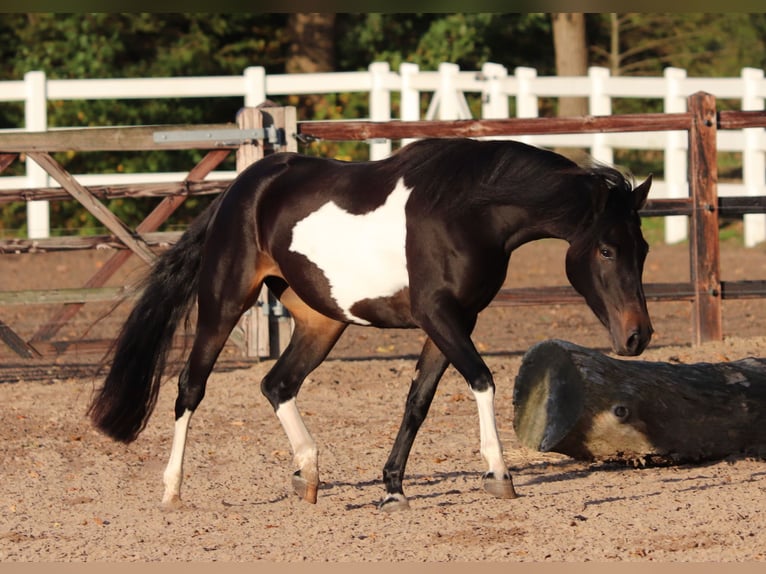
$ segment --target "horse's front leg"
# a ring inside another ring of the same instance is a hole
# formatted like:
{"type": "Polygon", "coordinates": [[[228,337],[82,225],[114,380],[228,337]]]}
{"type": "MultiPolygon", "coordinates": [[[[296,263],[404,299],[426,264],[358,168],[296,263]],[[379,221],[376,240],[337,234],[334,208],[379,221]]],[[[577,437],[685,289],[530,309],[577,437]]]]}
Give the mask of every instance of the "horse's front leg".
{"type": "Polygon", "coordinates": [[[406,404],[404,416],[391,452],[383,470],[383,478],[386,490],[386,495],[379,505],[380,509],[390,512],[409,508],[409,504],[404,494],[402,484],[407,460],[417,433],[427,414],[439,381],[449,363],[441,351],[435,346],[431,340],[427,339],[420,356],[416,369],[416,375],[412,382],[406,404]]]}
{"type": "Polygon", "coordinates": [[[516,498],[516,494],[508,468],[504,460],[502,446],[498,434],[494,407],[495,385],[491,372],[471,341],[470,335],[476,320],[475,315],[468,315],[453,301],[442,299],[437,304],[431,306],[432,312],[422,317],[421,322],[422,327],[469,384],[476,401],[478,411],[480,428],[480,453],[489,467],[483,478],[484,490],[499,498],[516,498]]]}
{"type": "Polygon", "coordinates": [[[488,469],[483,478],[483,488],[489,493],[498,498],[513,498],[517,497],[508,468],[504,460],[502,446],[498,434],[495,415],[494,401],[495,389],[494,382],[483,389],[477,389],[472,383],[471,387],[475,398],[478,410],[480,427],[480,453],[488,465],[488,469]]]}

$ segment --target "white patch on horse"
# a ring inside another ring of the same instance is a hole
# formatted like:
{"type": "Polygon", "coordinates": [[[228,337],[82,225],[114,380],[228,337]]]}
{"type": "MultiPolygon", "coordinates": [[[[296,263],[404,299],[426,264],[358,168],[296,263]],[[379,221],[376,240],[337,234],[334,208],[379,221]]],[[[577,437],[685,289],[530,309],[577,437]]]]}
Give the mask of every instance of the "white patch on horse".
{"type": "Polygon", "coordinates": [[[480,426],[480,451],[482,456],[488,464],[488,472],[492,473],[496,478],[501,479],[507,474],[507,467],[504,461],[502,445],[499,439],[496,422],[494,404],[494,391],[491,389],[481,391],[473,391],[478,410],[480,426]]]}
{"type": "Polygon", "coordinates": [[[188,430],[191,417],[193,412],[187,409],[180,418],[175,421],[174,434],[169,460],[164,472],[163,478],[165,489],[163,497],[163,504],[168,505],[172,505],[180,502],[180,493],[183,476],[183,468],[184,456],[188,430]]]}
{"type": "Polygon", "coordinates": [[[316,470],[317,464],[317,445],[307,429],[299,412],[297,407],[296,400],[293,398],[279,405],[276,411],[277,417],[281,423],[290,443],[294,457],[294,461],[300,470],[309,467],[316,470]]]}
{"type": "Polygon", "coordinates": [[[412,189],[406,186],[401,178],[382,206],[365,214],[351,214],[331,201],[295,224],[290,250],[304,255],[323,272],[329,283],[332,297],[343,311],[348,320],[360,324],[369,325],[368,321],[353,315],[351,309],[355,303],[365,299],[391,296],[409,285],[405,250],[406,232],[405,206],[412,189]]]}

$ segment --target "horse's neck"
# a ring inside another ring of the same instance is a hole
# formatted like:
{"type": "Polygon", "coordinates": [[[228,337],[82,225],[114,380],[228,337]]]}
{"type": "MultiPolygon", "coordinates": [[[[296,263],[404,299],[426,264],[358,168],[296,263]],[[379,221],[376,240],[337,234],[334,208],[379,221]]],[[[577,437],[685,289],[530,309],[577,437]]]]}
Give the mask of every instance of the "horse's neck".
{"type": "Polygon", "coordinates": [[[547,221],[541,221],[531,218],[527,220],[518,220],[514,221],[508,226],[504,244],[505,251],[509,254],[514,250],[523,245],[530,242],[542,239],[561,239],[569,242],[574,234],[574,230],[570,229],[570,226],[554,224],[547,221]]]}

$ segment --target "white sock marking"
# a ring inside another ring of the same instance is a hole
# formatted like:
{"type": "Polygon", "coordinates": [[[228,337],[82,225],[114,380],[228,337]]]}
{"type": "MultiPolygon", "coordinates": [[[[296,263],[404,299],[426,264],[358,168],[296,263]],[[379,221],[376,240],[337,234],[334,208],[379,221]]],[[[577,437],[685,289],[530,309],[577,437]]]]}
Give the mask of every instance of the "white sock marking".
{"type": "Polygon", "coordinates": [[[323,272],[329,282],[332,296],[349,320],[358,323],[368,325],[368,321],[354,316],[350,309],[357,302],[364,299],[391,296],[409,285],[405,250],[406,232],[405,206],[412,189],[405,187],[403,177],[397,183],[383,205],[368,213],[359,215],[348,213],[333,202],[326,203],[318,210],[297,223],[294,228],[290,250],[303,254],[323,272]]]}
{"type": "Polygon", "coordinates": [[[175,423],[173,440],[169,460],[163,475],[165,490],[163,497],[163,503],[171,503],[180,499],[180,493],[183,476],[183,465],[185,448],[189,424],[192,415],[192,411],[187,410],[175,423]]]}
{"type": "Polygon", "coordinates": [[[278,407],[276,414],[281,423],[290,443],[294,457],[294,461],[299,469],[318,472],[317,453],[317,447],[306,427],[298,410],[295,398],[291,399],[278,407]]]}
{"type": "Polygon", "coordinates": [[[482,456],[488,464],[489,472],[493,473],[496,478],[500,479],[509,472],[503,458],[503,452],[497,430],[494,406],[494,392],[491,388],[487,390],[479,392],[474,391],[474,396],[476,400],[479,415],[481,448],[480,448],[482,456]]]}

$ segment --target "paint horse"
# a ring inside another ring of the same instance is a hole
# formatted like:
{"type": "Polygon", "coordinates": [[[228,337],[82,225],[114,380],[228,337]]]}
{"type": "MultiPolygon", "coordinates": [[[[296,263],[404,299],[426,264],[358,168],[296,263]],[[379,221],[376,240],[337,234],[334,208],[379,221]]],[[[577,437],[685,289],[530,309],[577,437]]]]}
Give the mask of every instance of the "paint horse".
{"type": "Polygon", "coordinates": [[[164,475],[164,505],[179,505],[184,453],[190,419],[203,398],[208,377],[227,338],[242,314],[254,304],[264,283],[295,319],[290,343],[261,382],[261,390],[275,410],[290,443],[296,468],[292,483],[296,494],[315,503],[319,481],[316,444],[303,422],[295,401],[303,381],[326,357],[348,324],[422,329],[427,336],[407,398],[403,420],[382,474],[386,492],[379,507],[390,511],[409,507],[402,485],[409,453],[445,370],[451,363],[470,385],[478,407],[481,453],[489,468],[483,478],[485,491],[503,499],[516,496],[496,428],[493,376],[470,339],[479,312],[489,305],[505,280],[511,252],[530,241],[553,236],[570,242],[565,261],[568,279],[609,331],[616,354],[639,355],[650,341],[652,330],[642,286],[642,271],[648,247],[642,235],[638,210],[645,204],[652,177],[634,189],[627,176],[609,166],[579,166],[561,155],[514,141],[477,141],[469,139],[426,139],[409,144],[382,161],[345,162],[290,153],[272,154],[250,166],[193,222],[177,243],[159,258],[117,340],[110,371],[88,410],[95,427],[118,441],[131,442],[142,432],[154,407],[174,330],[197,302],[198,317],[192,350],[179,376],[172,449],[164,475]]]}

